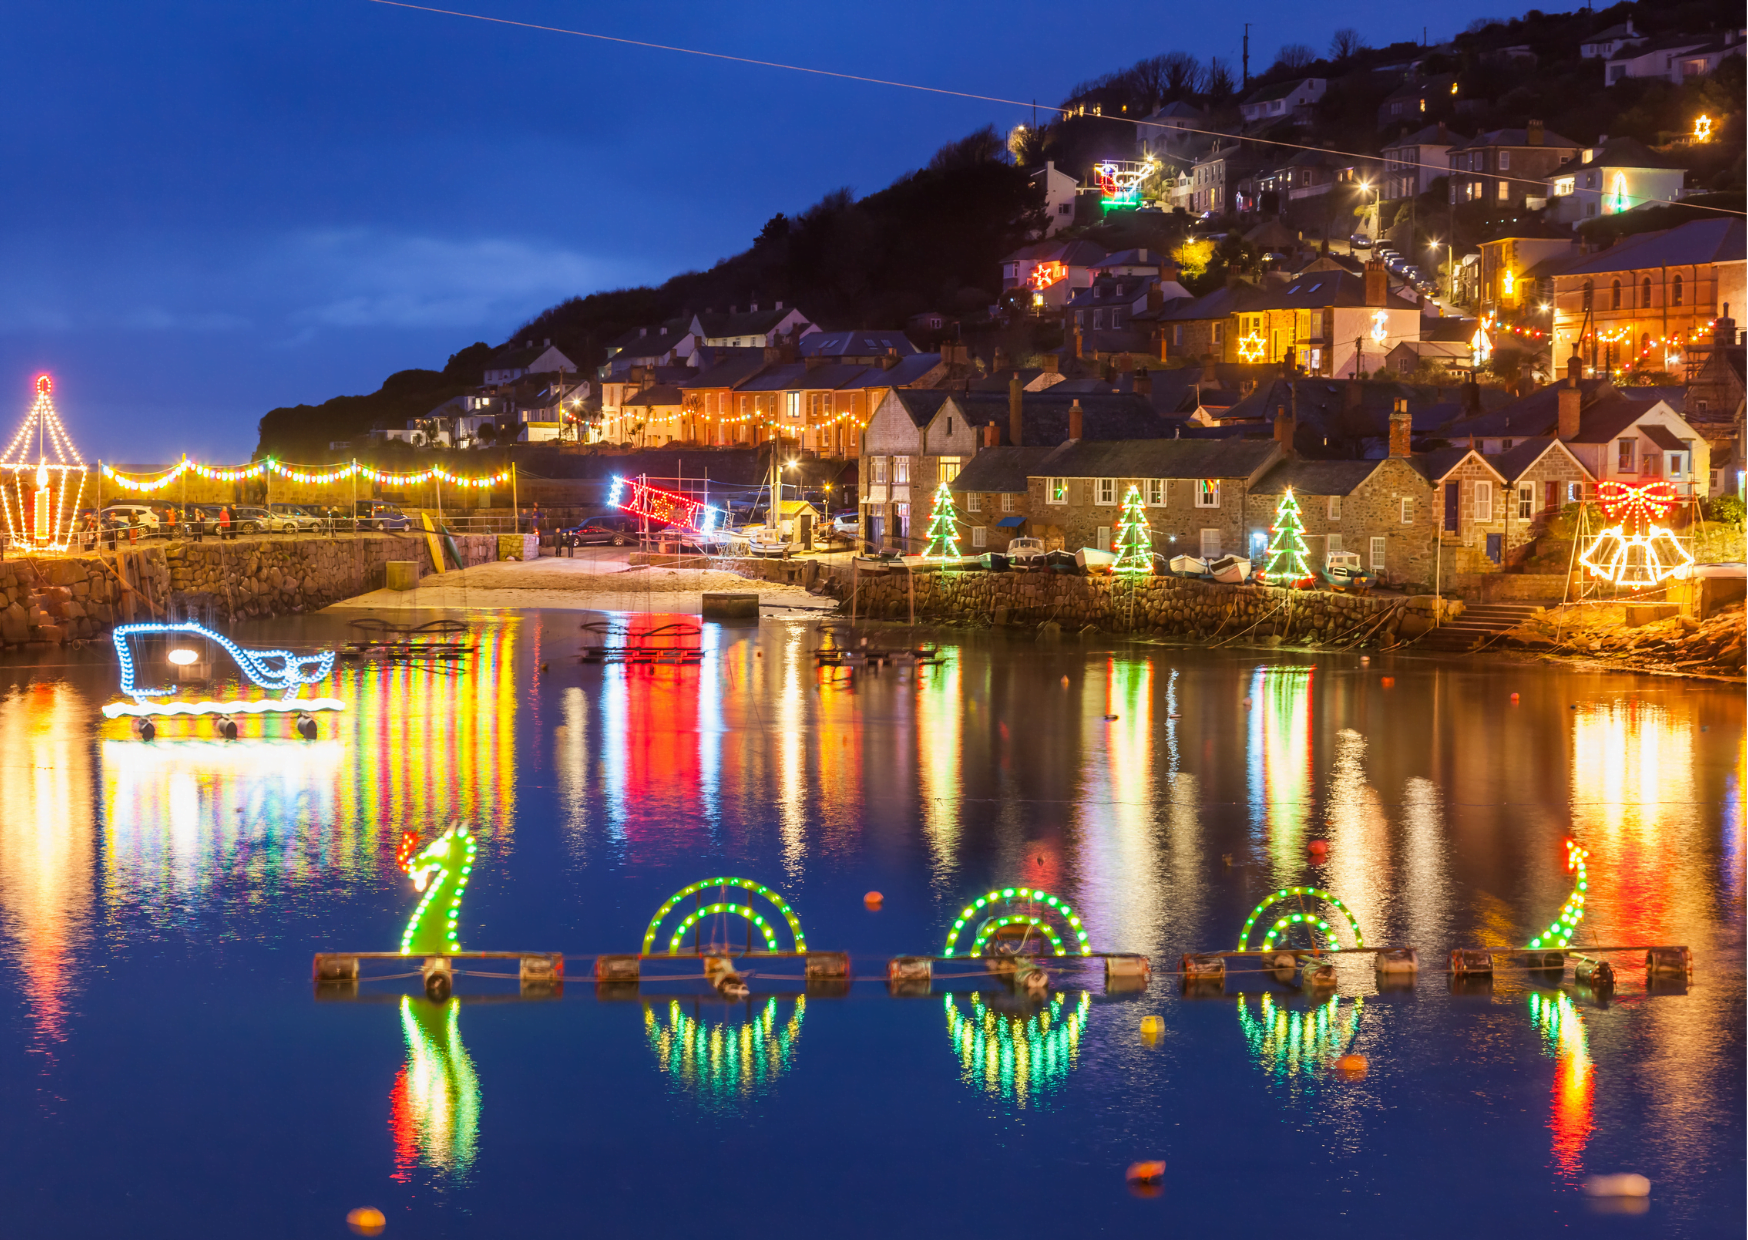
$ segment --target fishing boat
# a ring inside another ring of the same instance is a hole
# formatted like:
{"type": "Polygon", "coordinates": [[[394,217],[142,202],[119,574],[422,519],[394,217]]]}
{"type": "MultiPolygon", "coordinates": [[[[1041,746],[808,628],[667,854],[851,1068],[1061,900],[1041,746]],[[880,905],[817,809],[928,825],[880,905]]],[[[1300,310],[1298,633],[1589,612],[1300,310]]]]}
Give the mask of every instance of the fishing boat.
{"type": "Polygon", "coordinates": [[[1007,555],[996,552],[988,552],[978,556],[977,561],[986,571],[995,572],[1007,572],[1010,568],[1010,560],[1007,555]]]}
{"type": "Polygon", "coordinates": [[[1353,590],[1360,592],[1369,591],[1373,584],[1374,576],[1362,569],[1360,557],[1356,553],[1339,551],[1329,553],[1322,574],[1325,581],[1332,589],[1339,591],[1353,590]]]}
{"type": "Polygon", "coordinates": [[[126,623],[111,631],[121,670],[120,693],[132,701],[107,703],[101,710],[107,718],[160,716],[289,713],[344,709],[345,703],[332,698],[299,698],[302,687],[324,681],[332,671],[337,653],[330,650],[307,656],[284,650],[249,649],[196,622],[126,623]],[[209,700],[212,683],[226,679],[213,666],[222,659],[234,663],[242,679],[277,697],[245,698],[238,694],[225,701],[209,700]]]}
{"type": "Polygon", "coordinates": [[[1108,572],[1117,559],[1114,553],[1090,547],[1084,547],[1075,553],[1076,565],[1083,573],[1108,572]]]}
{"type": "Polygon", "coordinates": [[[1231,584],[1240,584],[1249,578],[1251,571],[1251,563],[1247,558],[1235,555],[1226,555],[1207,563],[1207,571],[1216,581],[1231,584]]]}
{"type": "Polygon", "coordinates": [[[1210,578],[1208,561],[1187,554],[1172,557],[1169,562],[1170,572],[1174,575],[1191,578],[1210,578]]]}
{"type": "Polygon", "coordinates": [[[1044,559],[1044,564],[1050,571],[1064,575],[1076,575],[1081,571],[1076,556],[1061,550],[1053,550],[1046,553],[1044,559]]]}

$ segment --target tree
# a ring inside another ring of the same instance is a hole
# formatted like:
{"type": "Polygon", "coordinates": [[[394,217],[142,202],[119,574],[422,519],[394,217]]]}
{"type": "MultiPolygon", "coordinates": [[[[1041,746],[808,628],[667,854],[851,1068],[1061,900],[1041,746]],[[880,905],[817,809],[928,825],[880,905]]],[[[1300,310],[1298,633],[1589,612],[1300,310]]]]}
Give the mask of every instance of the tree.
{"type": "Polygon", "coordinates": [[[1215,243],[1207,238],[1191,236],[1187,238],[1171,251],[1171,258],[1186,278],[1198,279],[1205,273],[1214,256],[1215,243]]]}
{"type": "Polygon", "coordinates": [[[1336,61],[1345,61],[1368,47],[1359,31],[1351,27],[1337,30],[1333,35],[1330,45],[1330,58],[1336,61]]]}
{"type": "Polygon", "coordinates": [[[1112,566],[1112,573],[1135,574],[1151,574],[1153,570],[1151,529],[1146,517],[1139,489],[1132,483],[1125,497],[1116,547],[1117,557],[1112,566]]]}
{"type": "Polygon", "coordinates": [[[1296,498],[1289,487],[1278,505],[1267,554],[1269,559],[1263,574],[1265,580],[1272,585],[1290,585],[1309,581],[1313,575],[1308,560],[1309,548],[1303,537],[1303,527],[1296,498]]]}
{"type": "Polygon", "coordinates": [[[929,542],[923,556],[933,559],[958,559],[960,555],[956,530],[956,512],[948,484],[942,480],[935,493],[931,521],[927,534],[929,542]]]}
{"type": "Polygon", "coordinates": [[[946,172],[973,167],[985,163],[1002,161],[1006,153],[1005,141],[992,125],[987,125],[961,139],[941,145],[928,164],[929,171],[946,172]]]}
{"type": "Polygon", "coordinates": [[[1208,63],[1204,79],[1204,92],[1214,103],[1229,99],[1237,90],[1237,83],[1231,67],[1218,57],[1211,57],[1208,63]]]}
{"type": "Polygon", "coordinates": [[[1294,71],[1302,69],[1314,63],[1317,59],[1315,51],[1307,45],[1299,43],[1283,45],[1278,53],[1272,69],[1294,71]]]}

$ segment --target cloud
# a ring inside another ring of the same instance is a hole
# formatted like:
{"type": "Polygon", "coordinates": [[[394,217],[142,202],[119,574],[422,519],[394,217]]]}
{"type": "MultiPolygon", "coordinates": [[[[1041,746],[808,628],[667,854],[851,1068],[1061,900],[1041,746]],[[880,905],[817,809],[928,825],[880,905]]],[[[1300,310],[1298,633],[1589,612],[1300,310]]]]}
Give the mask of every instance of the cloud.
{"type": "Polygon", "coordinates": [[[240,330],[251,326],[250,320],[233,313],[222,311],[199,313],[180,313],[165,310],[159,307],[141,307],[121,316],[121,326],[131,330],[208,332],[240,330]]]}

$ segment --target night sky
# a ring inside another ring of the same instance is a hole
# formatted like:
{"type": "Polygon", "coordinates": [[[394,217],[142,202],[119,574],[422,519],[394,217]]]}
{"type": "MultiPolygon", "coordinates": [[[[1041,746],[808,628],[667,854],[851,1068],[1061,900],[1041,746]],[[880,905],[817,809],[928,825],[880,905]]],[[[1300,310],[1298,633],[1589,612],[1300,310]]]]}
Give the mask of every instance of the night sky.
{"type": "MultiPolygon", "coordinates": [[[[214,460],[246,460],[266,409],[376,388],[392,370],[435,365],[476,338],[499,343],[529,315],[565,296],[661,279],[738,251],[775,211],[797,212],[839,185],[870,193],[974,127],[1022,120],[1019,109],[341,0],[159,3],[10,0],[3,9],[0,135],[7,172],[0,193],[0,422],[10,427],[26,408],[35,372],[55,374],[59,410],[86,457],[145,463],[188,453],[214,460]]],[[[1247,11],[1119,0],[1088,6],[1015,0],[946,4],[563,3],[557,0],[456,0],[467,11],[1013,98],[1057,102],[1075,83],[1169,49],[1238,61],[1243,18],[1253,21],[1252,68],[1265,68],[1281,43],[1304,42],[1323,53],[1334,27],[1352,24],[1375,46],[1420,37],[1427,8],[1366,0],[1333,9],[1263,0],[1247,11]]],[[[1462,1],[1436,9],[1435,41],[1498,9],[1462,1]]]]}

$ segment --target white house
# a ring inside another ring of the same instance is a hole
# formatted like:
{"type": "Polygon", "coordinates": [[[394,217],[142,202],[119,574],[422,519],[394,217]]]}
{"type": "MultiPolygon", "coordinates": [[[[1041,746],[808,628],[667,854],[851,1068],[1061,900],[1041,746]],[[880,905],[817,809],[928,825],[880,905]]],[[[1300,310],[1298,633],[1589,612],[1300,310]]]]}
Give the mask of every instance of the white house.
{"type": "Polygon", "coordinates": [[[544,372],[575,372],[577,365],[553,345],[550,339],[544,339],[538,347],[531,341],[514,342],[503,347],[487,361],[482,381],[488,386],[510,383],[526,374],[544,372]]]}
{"type": "Polygon", "coordinates": [[[1682,195],[1685,170],[1630,138],[1619,138],[1581,151],[1578,158],[1562,163],[1548,179],[1548,221],[1569,224],[1588,218],[1627,211],[1644,204],[1678,200],[1682,195]]]}
{"type": "Polygon", "coordinates": [[[1053,161],[1047,161],[1044,167],[1029,174],[1032,184],[1044,199],[1047,220],[1044,235],[1048,237],[1073,223],[1077,183],[1075,178],[1057,170],[1053,161]]]}
{"type": "Polygon", "coordinates": [[[1323,96],[1327,89],[1327,79],[1305,78],[1260,87],[1240,102],[1240,110],[1247,126],[1269,123],[1276,120],[1293,118],[1300,110],[1308,108],[1323,96]]]}
{"type": "Polygon", "coordinates": [[[1586,39],[1580,46],[1581,59],[1606,59],[1614,58],[1623,48],[1644,43],[1647,37],[1636,31],[1633,20],[1629,18],[1626,22],[1609,26],[1586,39]]]}
{"type": "Polygon", "coordinates": [[[1726,55],[1741,54],[1746,29],[1725,31],[1721,38],[1710,34],[1674,36],[1625,47],[1606,59],[1605,84],[1612,85],[1629,78],[1664,78],[1678,85],[1687,78],[1709,74],[1726,55]]]}

